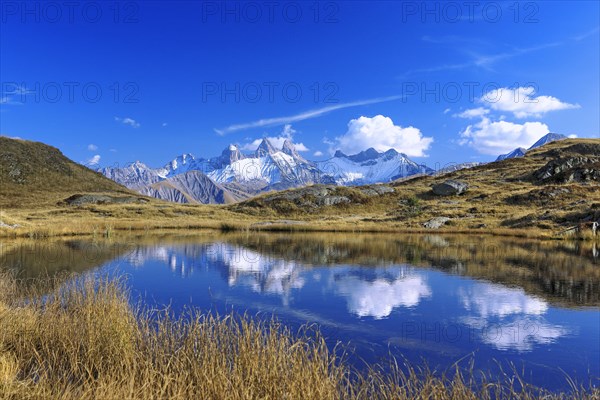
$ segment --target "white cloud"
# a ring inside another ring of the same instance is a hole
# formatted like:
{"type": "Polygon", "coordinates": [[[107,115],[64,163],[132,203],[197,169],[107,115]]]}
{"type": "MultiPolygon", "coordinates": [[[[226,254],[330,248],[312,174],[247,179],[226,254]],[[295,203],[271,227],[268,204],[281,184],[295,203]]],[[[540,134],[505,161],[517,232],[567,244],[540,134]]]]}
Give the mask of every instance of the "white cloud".
{"type": "MultiPolygon", "coordinates": [[[[273,146],[278,149],[281,149],[285,140],[292,140],[293,142],[293,137],[296,132],[296,130],[292,128],[291,124],[285,124],[282,131],[278,136],[267,137],[273,146]]],[[[263,139],[261,137],[260,139],[256,139],[249,143],[244,144],[241,148],[242,150],[253,151],[259,146],[263,139]]],[[[295,143],[294,141],[294,146],[297,152],[306,152],[310,150],[302,143],[295,143]]]]}
{"type": "Polygon", "coordinates": [[[323,156],[323,152],[319,151],[315,151],[313,154],[313,156],[318,157],[319,157],[323,156]]]}
{"type": "Polygon", "coordinates": [[[478,108],[468,109],[460,113],[453,115],[456,117],[464,118],[467,119],[471,119],[485,116],[486,115],[491,111],[482,107],[478,108]]]}
{"type": "Polygon", "coordinates": [[[459,296],[465,309],[470,315],[461,320],[475,329],[483,342],[493,346],[500,350],[531,351],[535,345],[551,343],[568,333],[568,330],[561,326],[549,324],[543,316],[547,313],[549,307],[546,301],[526,293],[521,289],[504,287],[500,285],[488,283],[479,283],[469,288],[459,290],[459,296]]]}
{"type": "Polygon", "coordinates": [[[443,114],[446,114],[450,112],[452,110],[450,108],[446,108],[443,112],[443,114]]]}
{"type": "Polygon", "coordinates": [[[336,291],[347,299],[347,305],[350,312],[361,317],[369,316],[378,319],[384,318],[390,315],[394,308],[401,306],[406,307],[414,307],[418,305],[422,299],[431,296],[431,290],[424,279],[421,275],[405,275],[404,271],[400,271],[397,279],[390,280],[383,278],[378,278],[372,281],[363,280],[355,276],[345,276],[336,281],[336,291]]]}
{"type": "Polygon", "coordinates": [[[491,122],[489,118],[485,117],[478,123],[469,126],[459,134],[462,138],[460,145],[468,145],[474,148],[482,154],[495,155],[506,153],[518,147],[528,148],[533,144],[541,137],[550,132],[548,126],[540,122],[527,122],[523,124],[518,124],[505,121],[499,121],[491,122]]]}
{"type": "Polygon", "coordinates": [[[532,87],[519,87],[514,89],[508,88],[502,88],[491,90],[482,96],[481,101],[494,110],[501,111],[512,112],[516,118],[526,118],[532,116],[539,117],[544,114],[553,111],[581,108],[578,104],[572,104],[564,102],[553,96],[535,96],[535,89],[532,87]]]}
{"type": "Polygon", "coordinates": [[[89,165],[93,165],[91,166],[97,165],[99,164],[101,157],[100,155],[94,155],[93,157],[87,160],[86,164],[89,165]]]}
{"type": "Polygon", "coordinates": [[[383,97],[338,104],[304,112],[295,115],[263,119],[251,122],[240,124],[231,125],[225,128],[215,130],[219,135],[223,135],[229,133],[242,130],[260,127],[265,127],[292,123],[318,117],[330,112],[337,110],[353,107],[374,104],[396,100],[403,98],[405,97],[397,95],[395,96],[383,97]]]}
{"type": "Polygon", "coordinates": [[[409,156],[423,157],[433,141],[432,137],[424,137],[419,129],[411,126],[404,128],[394,124],[391,118],[381,115],[377,115],[371,118],[362,116],[357,119],[352,119],[348,124],[348,129],[345,134],[336,138],[335,149],[339,149],[348,154],[356,153],[366,149],[372,147],[379,151],[386,151],[392,148],[409,156]]]}
{"type": "Polygon", "coordinates": [[[88,150],[91,151],[95,151],[99,148],[94,144],[89,144],[87,147],[88,150]]]}
{"type": "Polygon", "coordinates": [[[120,122],[123,124],[128,125],[134,128],[138,128],[142,125],[133,119],[128,117],[122,118],[118,117],[114,117],[115,121],[120,122]]]}
{"type": "Polygon", "coordinates": [[[515,314],[540,315],[544,314],[548,309],[548,303],[536,297],[526,294],[522,289],[512,288],[508,288],[500,285],[487,283],[483,283],[473,286],[468,292],[464,291],[459,292],[464,307],[470,311],[475,311],[480,317],[487,318],[494,316],[499,317],[504,317],[515,314]]]}

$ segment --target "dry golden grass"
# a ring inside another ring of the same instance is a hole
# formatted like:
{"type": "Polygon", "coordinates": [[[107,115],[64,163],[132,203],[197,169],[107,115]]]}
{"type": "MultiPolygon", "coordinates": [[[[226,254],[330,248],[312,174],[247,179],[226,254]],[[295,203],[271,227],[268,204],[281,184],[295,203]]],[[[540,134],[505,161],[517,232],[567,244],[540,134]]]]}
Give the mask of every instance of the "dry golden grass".
{"type": "Polygon", "coordinates": [[[492,163],[439,176],[416,176],[391,183],[396,192],[368,198],[352,188],[341,188],[345,193],[339,193],[359,201],[314,210],[282,198],[272,201],[269,194],[229,207],[233,210],[265,219],[287,218],[307,221],[318,226],[324,220],[331,226],[347,227],[353,225],[358,229],[368,229],[373,226],[386,227],[391,230],[423,231],[423,223],[435,217],[443,216],[451,219],[449,225],[440,229],[453,232],[493,232],[497,234],[529,231],[531,236],[544,237],[556,237],[559,232],[584,220],[600,220],[600,185],[596,182],[559,184],[555,183],[540,184],[530,178],[530,174],[558,157],[581,157],[576,146],[592,146],[596,157],[600,156],[600,139],[572,139],[548,144],[531,152],[525,157],[492,163]],[[443,197],[434,195],[430,186],[448,179],[455,179],[469,183],[469,189],[464,195],[443,197]],[[414,201],[419,204],[415,213],[414,201]]]}
{"type": "MultiPolygon", "coordinates": [[[[309,209],[286,201],[271,203],[268,194],[234,205],[191,205],[177,204],[151,199],[145,204],[115,204],[72,206],[61,205],[61,201],[71,195],[94,189],[99,192],[122,196],[130,192],[99,175],[67,160],[57,150],[37,149],[41,144],[19,150],[58,159],[59,171],[46,171],[47,179],[39,180],[33,172],[33,165],[25,183],[15,183],[0,175],[3,190],[0,194],[0,221],[18,228],[0,227],[0,237],[37,237],[79,235],[87,234],[107,236],[118,230],[196,229],[296,231],[395,232],[430,232],[422,224],[434,217],[445,216],[452,220],[438,232],[453,233],[471,233],[544,238],[562,238],[561,231],[582,221],[597,220],[600,216],[600,187],[597,182],[538,185],[526,176],[558,156],[578,156],[576,145],[600,149],[600,140],[584,139],[571,139],[549,144],[529,153],[526,157],[493,163],[440,176],[421,176],[392,183],[395,192],[369,198],[354,188],[338,188],[352,199],[353,203],[309,209]],[[431,185],[448,179],[467,181],[471,187],[463,196],[441,197],[432,194],[431,185]]],[[[577,239],[593,239],[587,231],[577,239]]],[[[16,161],[4,163],[14,169],[16,161]]]]}
{"type": "Polygon", "coordinates": [[[332,399],[345,398],[368,399],[425,399],[558,398],[599,399],[600,391],[573,386],[568,394],[553,394],[528,386],[517,377],[508,374],[496,380],[455,371],[438,376],[426,370],[391,364],[391,371],[384,372],[375,366],[363,374],[345,365],[344,360],[329,350],[316,329],[310,329],[294,334],[275,321],[261,322],[245,317],[204,315],[193,309],[178,319],[167,311],[146,311],[132,308],[122,282],[96,279],[54,284],[53,292],[43,297],[30,288],[24,294],[13,278],[4,274],[0,278],[0,397],[4,399],[277,399],[332,399]]]}

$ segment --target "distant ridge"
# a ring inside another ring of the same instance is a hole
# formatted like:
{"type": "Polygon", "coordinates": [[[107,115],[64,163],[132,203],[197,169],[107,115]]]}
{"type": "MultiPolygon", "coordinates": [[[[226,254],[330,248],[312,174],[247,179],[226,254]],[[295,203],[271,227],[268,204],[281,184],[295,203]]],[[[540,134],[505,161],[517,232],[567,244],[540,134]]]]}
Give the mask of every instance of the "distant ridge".
{"type": "Polygon", "coordinates": [[[495,161],[500,161],[505,159],[521,157],[525,155],[527,151],[540,147],[544,145],[555,141],[567,139],[568,137],[564,135],[555,133],[548,133],[542,137],[531,146],[527,149],[521,147],[514,150],[506,154],[500,155],[495,161]]]}
{"type": "Polygon", "coordinates": [[[143,194],[175,202],[226,203],[242,200],[257,194],[272,190],[280,190],[316,184],[357,185],[392,181],[396,179],[417,174],[432,173],[432,170],[411,160],[407,156],[392,149],[382,152],[370,148],[357,154],[347,156],[339,150],[331,159],[320,162],[311,162],[302,157],[291,140],[285,140],[280,150],[276,148],[270,140],[265,137],[253,153],[243,154],[237,145],[231,144],[219,156],[207,159],[197,158],[188,153],[178,157],[161,168],[152,168],[140,162],[121,168],[103,168],[98,171],[111,179],[143,194]],[[199,172],[191,177],[185,175],[193,171],[199,172]]]}

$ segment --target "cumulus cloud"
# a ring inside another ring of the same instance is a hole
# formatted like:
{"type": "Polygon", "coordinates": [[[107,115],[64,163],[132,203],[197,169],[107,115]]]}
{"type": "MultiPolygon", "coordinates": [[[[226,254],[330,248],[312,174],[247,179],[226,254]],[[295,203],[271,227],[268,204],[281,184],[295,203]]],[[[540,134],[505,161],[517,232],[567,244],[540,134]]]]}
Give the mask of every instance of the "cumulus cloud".
{"type": "Polygon", "coordinates": [[[477,107],[479,108],[468,109],[460,113],[453,115],[456,117],[468,119],[478,118],[486,115],[491,111],[488,109],[486,109],[482,107],[477,107]]]}
{"type": "Polygon", "coordinates": [[[496,284],[484,283],[479,283],[465,290],[461,289],[459,293],[463,306],[471,315],[467,318],[463,318],[463,322],[476,329],[482,341],[501,350],[531,351],[536,344],[549,344],[568,333],[567,329],[561,326],[550,324],[543,317],[549,307],[546,301],[527,294],[521,289],[504,287],[496,284]]]}
{"type": "Polygon", "coordinates": [[[550,132],[548,126],[540,122],[527,122],[523,124],[519,124],[506,121],[496,121],[492,122],[489,118],[483,117],[480,122],[468,126],[465,130],[460,133],[461,138],[460,145],[468,145],[474,148],[480,153],[490,155],[496,155],[509,152],[518,147],[528,148],[544,135],[550,132]]]}
{"type": "Polygon", "coordinates": [[[352,119],[348,124],[348,129],[345,134],[336,138],[332,150],[338,149],[348,154],[356,153],[366,149],[372,147],[379,151],[386,151],[392,148],[409,156],[423,157],[433,141],[432,137],[424,137],[419,129],[411,126],[405,128],[394,124],[391,118],[381,115],[377,115],[371,118],[363,116],[357,119],[352,119]]]}
{"type": "MultiPolygon", "coordinates": [[[[285,140],[289,140],[293,141],[293,137],[297,131],[292,128],[291,124],[285,124],[282,131],[279,135],[267,137],[276,149],[281,149],[285,140]]],[[[263,139],[261,137],[260,139],[256,139],[249,143],[244,144],[241,148],[243,150],[254,151],[259,146],[263,139]]],[[[306,152],[310,150],[302,143],[294,143],[295,149],[299,152],[306,152]]]]}
{"type": "Polygon", "coordinates": [[[87,147],[88,150],[91,151],[95,151],[99,148],[94,144],[89,144],[87,147]]]}
{"type": "Polygon", "coordinates": [[[97,154],[87,160],[86,164],[92,166],[98,165],[100,161],[101,157],[101,156],[97,154]]]}
{"type": "Polygon", "coordinates": [[[495,347],[500,350],[516,350],[522,352],[531,351],[535,345],[551,344],[561,337],[568,333],[567,329],[561,326],[549,324],[543,321],[536,319],[521,319],[501,326],[493,325],[482,331],[481,337],[482,341],[495,347]]]}
{"type": "Polygon", "coordinates": [[[547,302],[533,296],[527,295],[522,289],[510,288],[494,284],[483,283],[477,285],[467,292],[463,291],[460,294],[463,305],[468,311],[474,311],[482,317],[486,318],[492,316],[503,317],[514,314],[540,315],[546,313],[548,306],[547,302]]]}
{"type": "Polygon", "coordinates": [[[315,151],[313,154],[313,156],[318,157],[319,157],[323,156],[323,152],[319,151],[315,151]]]}
{"type": "Polygon", "coordinates": [[[361,279],[355,276],[345,276],[336,282],[336,288],[337,292],[347,298],[349,312],[362,317],[368,316],[378,319],[384,318],[390,315],[394,308],[401,306],[406,307],[414,307],[418,305],[422,298],[426,298],[431,296],[431,290],[422,276],[417,274],[411,275],[404,275],[402,271],[397,278],[393,280],[386,279],[382,277],[371,281],[361,279]]]}
{"type": "Polygon", "coordinates": [[[500,111],[511,112],[516,118],[539,117],[549,112],[554,111],[580,108],[579,104],[572,104],[564,102],[553,96],[536,96],[535,88],[531,87],[520,87],[516,88],[500,88],[492,90],[483,95],[481,101],[494,110],[500,111]]]}
{"type": "Polygon", "coordinates": [[[114,117],[114,120],[123,124],[128,125],[134,128],[138,128],[142,125],[133,119],[128,117],[122,118],[118,117],[114,117]]]}

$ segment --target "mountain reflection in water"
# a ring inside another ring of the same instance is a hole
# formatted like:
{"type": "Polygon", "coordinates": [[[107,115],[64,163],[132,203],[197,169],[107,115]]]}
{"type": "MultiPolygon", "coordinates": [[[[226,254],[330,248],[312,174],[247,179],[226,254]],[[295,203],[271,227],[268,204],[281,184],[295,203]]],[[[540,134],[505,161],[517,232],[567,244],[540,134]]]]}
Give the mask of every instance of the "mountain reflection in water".
{"type": "Polygon", "coordinates": [[[444,368],[470,353],[479,367],[493,369],[497,360],[527,366],[534,383],[560,387],[564,381],[560,368],[575,378],[585,380],[599,375],[600,295],[600,267],[596,247],[582,242],[544,242],[521,239],[426,235],[422,236],[339,234],[253,234],[141,237],[102,241],[6,242],[0,249],[0,265],[28,278],[64,271],[125,274],[133,294],[152,304],[170,304],[175,311],[191,305],[207,310],[273,314],[283,322],[292,326],[316,322],[334,346],[338,341],[351,345],[359,359],[379,360],[390,353],[444,368]]]}

